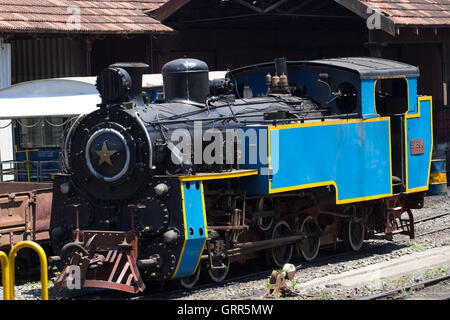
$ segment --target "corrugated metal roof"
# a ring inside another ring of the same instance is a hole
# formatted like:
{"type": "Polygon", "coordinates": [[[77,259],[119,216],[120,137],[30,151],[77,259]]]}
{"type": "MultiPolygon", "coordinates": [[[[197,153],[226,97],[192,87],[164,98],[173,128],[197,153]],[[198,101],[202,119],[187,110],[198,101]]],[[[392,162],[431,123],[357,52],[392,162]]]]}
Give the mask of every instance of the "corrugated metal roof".
{"type": "Polygon", "coordinates": [[[383,15],[388,17],[390,19],[397,25],[428,26],[450,26],[450,0],[359,0],[367,5],[379,8],[383,15]]]}
{"type": "Polygon", "coordinates": [[[361,79],[376,79],[382,77],[407,76],[413,76],[418,77],[420,73],[418,68],[414,66],[400,62],[386,59],[371,57],[349,57],[347,58],[336,58],[316,60],[310,61],[306,63],[312,63],[323,64],[353,70],[359,73],[361,79]]]}
{"type": "Polygon", "coordinates": [[[169,27],[164,25],[157,20],[145,14],[146,11],[154,10],[166,2],[166,0],[123,1],[119,0],[108,1],[104,0],[83,1],[61,0],[0,0],[0,31],[7,32],[53,32],[76,33],[135,33],[156,32],[161,33],[174,31],[169,27]]]}

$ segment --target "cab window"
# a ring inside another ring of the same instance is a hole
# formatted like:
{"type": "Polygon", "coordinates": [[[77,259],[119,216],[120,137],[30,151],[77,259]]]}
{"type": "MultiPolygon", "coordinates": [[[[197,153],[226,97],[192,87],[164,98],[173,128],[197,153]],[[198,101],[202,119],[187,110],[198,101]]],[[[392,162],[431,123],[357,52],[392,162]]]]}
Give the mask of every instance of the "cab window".
{"type": "Polygon", "coordinates": [[[391,79],[381,79],[377,80],[375,87],[375,105],[377,113],[382,116],[388,115],[403,114],[407,112],[408,108],[408,91],[407,80],[404,78],[395,78],[391,79]]]}

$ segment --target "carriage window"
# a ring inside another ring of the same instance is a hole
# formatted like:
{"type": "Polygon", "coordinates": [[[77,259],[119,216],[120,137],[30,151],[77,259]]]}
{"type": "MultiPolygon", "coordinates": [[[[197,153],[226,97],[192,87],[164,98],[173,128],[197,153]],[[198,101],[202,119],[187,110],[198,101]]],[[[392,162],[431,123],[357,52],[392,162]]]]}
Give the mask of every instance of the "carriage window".
{"type": "Polygon", "coordinates": [[[391,79],[381,79],[377,80],[375,90],[375,104],[377,113],[382,116],[386,115],[403,114],[407,112],[408,108],[408,93],[407,80],[403,78],[395,78],[391,79]]]}
{"type": "Polygon", "coordinates": [[[20,146],[23,148],[36,148],[59,147],[61,142],[61,137],[63,133],[63,126],[62,126],[64,119],[61,117],[53,117],[49,118],[33,118],[21,119],[18,123],[20,135],[20,146]]]}

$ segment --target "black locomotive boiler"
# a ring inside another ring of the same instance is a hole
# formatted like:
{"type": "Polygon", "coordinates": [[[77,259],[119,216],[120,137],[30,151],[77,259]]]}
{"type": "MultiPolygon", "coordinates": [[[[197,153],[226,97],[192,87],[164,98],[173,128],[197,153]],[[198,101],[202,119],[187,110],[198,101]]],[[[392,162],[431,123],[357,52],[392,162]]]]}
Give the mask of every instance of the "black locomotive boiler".
{"type": "MultiPolygon", "coordinates": [[[[392,139],[407,139],[394,133],[389,112],[366,118],[365,80],[384,76],[380,66],[389,65],[392,76],[418,77],[416,68],[391,61],[362,58],[293,62],[277,59],[273,62],[230,71],[224,79],[209,82],[207,65],[202,61],[184,58],[169,62],[163,67],[164,99],[152,104],[142,90],[142,76],[149,66],[139,63],[119,63],[109,66],[98,75],[96,85],[102,100],[97,111],[78,117],[66,131],[62,145],[60,173],[55,176],[51,223],[51,239],[53,250],[58,254],[52,260],[62,262],[63,270],[54,286],[71,286],[78,280],[83,287],[101,287],[132,292],[142,292],[148,280],[161,281],[180,279],[183,286],[192,287],[202,272],[207,272],[213,281],[223,281],[233,263],[265,257],[279,267],[290,261],[293,255],[299,255],[309,261],[315,258],[321,246],[342,240],[349,249],[358,250],[367,237],[392,237],[396,232],[414,236],[412,209],[423,205],[424,188],[413,189],[406,184],[405,167],[391,151],[404,152],[392,139]]],[[[386,95],[374,102],[390,107],[386,95]]],[[[428,150],[428,137],[424,136],[426,154],[428,150]]],[[[426,117],[426,105],[422,107],[422,117],[426,117]]]]}

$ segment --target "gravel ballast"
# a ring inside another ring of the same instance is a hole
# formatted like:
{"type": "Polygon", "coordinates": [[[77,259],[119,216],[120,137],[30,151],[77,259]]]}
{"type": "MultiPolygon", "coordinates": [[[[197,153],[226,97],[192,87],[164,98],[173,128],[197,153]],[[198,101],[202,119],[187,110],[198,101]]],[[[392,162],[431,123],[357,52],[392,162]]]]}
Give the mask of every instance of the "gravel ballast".
{"type": "MultiPolygon", "coordinates": [[[[294,262],[298,269],[293,282],[287,282],[294,287],[310,280],[332,274],[336,274],[385,261],[396,259],[402,256],[442,246],[450,245],[450,229],[417,237],[411,240],[407,235],[395,235],[393,241],[381,240],[366,240],[361,252],[348,252],[342,255],[337,255],[344,250],[339,245],[336,253],[324,250],[314,262],[294,262]]],[[[156,295],[150,293],[144,295],[134,296],[126,294],[109,293],[98,289],[83,289],[81,299],[172,299],[211,300],[224,299],[228,300],[241,299],[262,299],[266,291],[266,283],[271,271],[265,273],[252,276],[234,282],[230,281],[217,285],[209,286],[205,288],[186,290],[177,290],[173,293],[160,294],[156,295]]],[[[375,293],[384,288],[374,288],[368,284],[360,288],[345,289],[339,288],[329,288],[319,291],[297,292],[301,295],[290,299],[352,299],[375,293]]],[[[444,213],[450,213],[450,197],[446,195],[425,197],[424,208],[412,211],[416,220],[444,213]]],[[[16,286],[15,291],[16,300],[23,300],[40,299],[40,282],[16,286]]],[[[445,227],[450,225],[450,214],[442,217],[416,224],[416,235],[445,227]]],[[[443,268],[413,275],[405,275],[405,279],[398,279],[398,285],[405,285],[411,282],[418,282],[438,274],[442,274],[450,271],[443,268]]],[[[81,294],[78,290],[76,292],[65,289],[54,290],[53,286],[50,280],[49,289],[49,299],[56,299],[81,294]]],[[[394,286],[395,282],[386,282],[385,287],[394,286]]],[[[249,270],[256,269],[249,265],[249,270]]]]}

